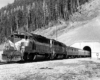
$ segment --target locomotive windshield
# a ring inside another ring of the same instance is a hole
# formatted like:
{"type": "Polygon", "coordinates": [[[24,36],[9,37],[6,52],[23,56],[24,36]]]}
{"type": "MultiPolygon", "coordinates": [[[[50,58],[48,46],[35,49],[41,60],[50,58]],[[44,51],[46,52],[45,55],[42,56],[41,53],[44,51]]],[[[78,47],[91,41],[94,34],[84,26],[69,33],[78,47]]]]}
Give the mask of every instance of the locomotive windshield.
{"type": "Polygon", "coordinates": [[[22,38],[20,39],[25,38],[25,35],[13,34],[15,35],[11,35],[11,37],[18,38],[22,38]]]}
{"type": "Polygon", "coordinates": [[[16,42],[22,39],[27,39],[33,37],[31,35],[27,35],[23,33],[17,34],[19,33],[16,33],[12,34],[9,38],[12,42],[16,42]]]}

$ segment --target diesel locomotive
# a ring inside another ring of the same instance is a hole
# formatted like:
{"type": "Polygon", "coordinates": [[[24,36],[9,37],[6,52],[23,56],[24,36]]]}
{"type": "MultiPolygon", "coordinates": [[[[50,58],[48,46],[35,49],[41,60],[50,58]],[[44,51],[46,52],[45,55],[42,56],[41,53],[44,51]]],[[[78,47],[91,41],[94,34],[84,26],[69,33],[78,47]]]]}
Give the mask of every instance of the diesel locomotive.
{"type": "Polygon", "coordinates": [[[90,57],[90,52],[88,51],[83,50],[72,47],[67,46],[64,44],[60,42],[53,39],[50,39],[43,36],[30,33],[31,34],[25,34],[19,33],[21,34],[15,34],[11,35],[11,38],[10,39],[14,45],[14,48],[10,48],[12,47],[9,45],[10,47],[6,49],[5,48],[2,55],[2,59],[6,61],[6,62],[15,61],[34,61],[37,57],[38,55],[45,56],[46,59],[56,59],[60,57],[58,56],[62,56],[62,58],[70,58],[74,57],[72,58],[79,57],[90,57]]]}

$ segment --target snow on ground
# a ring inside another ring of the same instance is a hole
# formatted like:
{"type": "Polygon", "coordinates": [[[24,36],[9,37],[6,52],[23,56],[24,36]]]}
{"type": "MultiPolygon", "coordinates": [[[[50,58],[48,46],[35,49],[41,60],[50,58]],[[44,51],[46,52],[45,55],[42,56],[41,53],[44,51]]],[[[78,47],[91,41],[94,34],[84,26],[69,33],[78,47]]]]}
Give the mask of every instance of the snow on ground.
{"type": "Polygon", "coordinates": [[[15,63],[17,64],[10,64],[0,65],[0,80],[99,80],[100,76],[100,60],[93,60],[88,58],[84,59],[80,59],[82,58],[78,59],[73,59],[59,60],[53,61],[37,62],[29,63],[19,64],[15,63]]]}

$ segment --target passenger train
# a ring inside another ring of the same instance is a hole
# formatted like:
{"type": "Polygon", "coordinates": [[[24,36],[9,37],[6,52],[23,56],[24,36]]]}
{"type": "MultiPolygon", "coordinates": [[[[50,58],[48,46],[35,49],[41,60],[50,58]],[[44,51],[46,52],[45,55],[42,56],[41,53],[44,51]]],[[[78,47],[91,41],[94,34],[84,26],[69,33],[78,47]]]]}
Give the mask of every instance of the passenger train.
{"type": "Polygon", "coordinates": [[[8,40],[9,40],[15,45],[12,47],[9,45],[7,45],[11,47],[9,47],[4,49],[2,56],[2,58],[5,62],[18,61],[32,61],[36,60],[36,59],[38,55],[45,56],[46,59],[56,59],[60,57],[61,56],[66,59],[67,58],[71,58],[86,57],[90,57],[90,52],[85,50],[83,50],[76,48],[67,46],[64,44],[60,42],[53,39],[50,39],[43,36],[34,34],[33,33],[27,34],[23,33],[17,34],[19,33],[14,33],[16,34],[12,34],[8,40]]]}

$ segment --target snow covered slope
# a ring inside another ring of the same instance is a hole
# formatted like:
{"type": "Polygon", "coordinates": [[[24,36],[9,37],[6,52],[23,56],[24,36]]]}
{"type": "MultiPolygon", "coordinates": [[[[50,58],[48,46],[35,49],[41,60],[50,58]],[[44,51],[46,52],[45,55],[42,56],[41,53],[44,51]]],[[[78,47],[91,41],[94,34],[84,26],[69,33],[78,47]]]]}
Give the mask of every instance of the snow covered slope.
{"type": "Polygon", "coordinates": [[[79,27],[69,31],[70,32],[65,33],[58,37],[58,40],[65,43],[66,45],[70,45],[76,42],[85,41],[100,41],[100,16],[97,17],[86,24],[84,25],[82,25],[79,27]]]}

